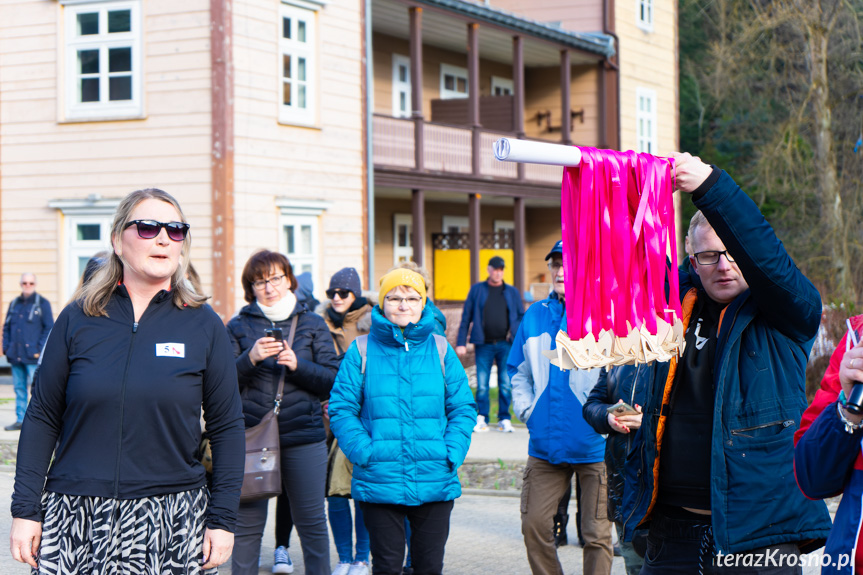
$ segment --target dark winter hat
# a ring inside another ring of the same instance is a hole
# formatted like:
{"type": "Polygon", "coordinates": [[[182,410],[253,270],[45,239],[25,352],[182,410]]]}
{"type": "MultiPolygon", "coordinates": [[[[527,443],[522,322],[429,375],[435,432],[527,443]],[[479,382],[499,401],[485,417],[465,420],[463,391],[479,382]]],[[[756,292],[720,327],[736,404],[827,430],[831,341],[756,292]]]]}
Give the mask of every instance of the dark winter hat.
{"type": "Polygon", "coordinates": [[[562,244],[562,240],[556,242],[551,250],[544,259],[547,261],[555,255],[561,255],[562,257],[563,249],[562,244]]]}
{"type": "Polygon", "coordinates": [[[344,289],[353,293],[355,297],[359,298],[362,294],[361,282],[358,273],[355,268],[348,267],[340,270],[333,275],[330,281],[329,287],[327,291],[327,296],[332,300],[334,290],[339,289],[344,289]]]}
{"type": "Polygon", "coordinates": [[[494,256],[489,260],[488,265],[495,269],[502,269],[505,267],[505,263],[504,259],[499,256],[494,256]]]}

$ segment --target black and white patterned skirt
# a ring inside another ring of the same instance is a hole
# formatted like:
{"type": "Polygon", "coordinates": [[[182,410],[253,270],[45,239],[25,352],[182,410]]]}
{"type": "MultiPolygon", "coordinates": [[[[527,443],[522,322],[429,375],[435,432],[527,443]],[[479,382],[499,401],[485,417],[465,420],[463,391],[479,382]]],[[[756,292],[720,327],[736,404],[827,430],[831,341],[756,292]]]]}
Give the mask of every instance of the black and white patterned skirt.
{"type": "Polygon", "coordinates": [[[41,546],[39,550],[38,570],[32,570],[33,575],[212,575],[218,573],[216,569],[202,570],[202,550],[208,495],[206,487],[185,492],[128,500],[82,496],[72,496],[49,492],[44,493],[42,503],[44,516],[41,546]]]}

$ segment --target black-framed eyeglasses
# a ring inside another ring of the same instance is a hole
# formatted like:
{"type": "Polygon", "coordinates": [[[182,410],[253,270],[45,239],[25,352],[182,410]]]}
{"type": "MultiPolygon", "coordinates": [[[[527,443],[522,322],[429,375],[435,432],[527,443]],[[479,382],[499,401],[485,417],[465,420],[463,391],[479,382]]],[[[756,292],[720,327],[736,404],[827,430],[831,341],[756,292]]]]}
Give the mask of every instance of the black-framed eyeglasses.
{"type": "Polygon", "coordinates": [[[334,299],[337,294],[341,300],[347,299],[352,292],[346,289],[333,289],[327,291],[326,294],[329,299],[334,299]]]}
{"type": "Polygon", "coordinates": [[[696,261],[699,265],[715,265],[719,262],[720,256],[724,255],[729,263],[733,263],[735,260],[727,250],[721,251],[703,251],[694,254],[696,261]]]}
{"type": "Polygon", "coordinates": [[[278,287],[282,282],[286,276],[283,274],[281,275],[277,275],[265,280],[259,280],[255,281],[252,285],[254,289],[259,291],[264,290],[266,285],[269,284],[274,287],[278,287]]]}
{"type": "Polygon", "coordinates": [[[152,239],[157,237],[162,229],[164,228],[169,238],[173,241],[179,242],[184,240],[188,233],[190,226],[188,223],[178,222],[160,222],[153,220],[134,220],[127,223],[123,229],[127,229],[135,224],[139,237],[143,239],[152,239]]]}

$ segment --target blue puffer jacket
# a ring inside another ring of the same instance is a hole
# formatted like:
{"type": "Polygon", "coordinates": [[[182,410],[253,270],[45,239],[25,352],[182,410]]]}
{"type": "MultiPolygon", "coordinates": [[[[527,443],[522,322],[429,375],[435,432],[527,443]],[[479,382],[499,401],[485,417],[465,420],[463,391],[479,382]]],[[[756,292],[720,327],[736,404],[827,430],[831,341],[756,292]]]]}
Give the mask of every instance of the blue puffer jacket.
{"type": "Polygon", "coordinates": [[[565,321],[563,301],[553,292],[548,298],[532,305],[526,312],[513,342],[507,364],[512,386],[512,395],[515,412],[519,419],[526,423],[530,433],[529,454],[554,464],[568,463],[573,464],[594,463],[603,461],[605,441],[583,418],[582,409],[589,393],[596,383],[600,369],[588,371],[579,370],[561,371],[542,352],[555,349],[555,337],[565,321]]]}
{"type": "MultiPolygon", "coordinates": [[[[714,168],[714,172],[693,195],[694,204],[701,210],[737,264],[750,287],[727,305],[720,319],[714,369],[715,396],[711,456],[711,494],[712,528],[717,549],[727,554],[795,541],[804,553],[822,546],[832,524],[824,502],[807,500],[798,489],[793,472],[794,434],[807,404],[804,388],[807,359],[820,323],[821,303],[817,289],[798,269],[754,203],[727,174],[714,168]]],[[[625,540],[630,540],[635,527],[649,519],[657,496],[656,479],[670,391],[676,360],[657,364],[639,374],[647,390],[642,425],[627,457],[623,508],[625,540]]],[[[696,273],[680,270],[684,320],[686,326],[701,284],[696,273]]]]}
{"type": "Polygon", "coordinates": [[[449,346],[445,359],[445,382],[433,333],[435,320],[432,311],[426,306],[418,324],[408,324],[404,331],[383,316],[378,305],[372,311],[372,326],[367,347],[366,374],[361,374],[361,358],[355,342],[347,351],[335,381],[329,406],[331,428],[347,458],[353,463],[352,497],[359,501],[417,506],[430,502],[453,500],[462,494],[456,471],[466,456],[476,418],[476,408],[465,372],[453,349],[449,346]]]}

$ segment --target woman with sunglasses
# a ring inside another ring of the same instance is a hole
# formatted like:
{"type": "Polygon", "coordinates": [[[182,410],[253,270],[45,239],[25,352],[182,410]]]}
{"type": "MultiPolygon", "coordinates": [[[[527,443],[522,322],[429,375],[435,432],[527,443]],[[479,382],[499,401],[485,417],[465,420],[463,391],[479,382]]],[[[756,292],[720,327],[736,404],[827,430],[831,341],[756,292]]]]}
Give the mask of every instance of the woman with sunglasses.
{"type": "Polygon", "coordinates": [[[12,507],[11,551],[14,559],[28,563],[36,574],[182,573],[189,574],[212,573],[231,553],[244,461],[243,419],[230,343],[220,318],[184,283],[190,247],[189,227],[175,198],[160,190],[150,189],[131,193],[120,203],[112,225],[112,251],[60,314],[47,341],[39,381],[26,414],[20,439],[12,507]],[[205,471],[194,456],[201,437],[200,417],[202,409],[211,438],[214,471],[208,491],[205,471]]]}
{"type": "MultiPolygon", "coordinates": [[[[257,425],[266,413],[272,409],[281,374],[286,377],[279,415],[282,481],[289,500],[292,518],[300,539],[306,574],[330,575],[329,538],[324,504],[326,479],[327,453],[321,401],[328,398],[338,367],[332,340],[324,320],[298,301],[294,292],[298,285],[290,261],[280,253],[263,250],[252,255],[245,265],[241,280],[247,305],[228,323],[228,333],[233,344],[246,427],[257,425]],[[296,323],[292,345],[286,345],[295,317],[296,323]],[[267,330],[281,329],[281,338],[267,336],[267,330]]],[[[232,558],[232,575],[257,574],[262,536],[267,518],[268,500],[240,504],[236,541],[232,558]]]]}
{"type": "MultiPolygon", "coordinates": [[[[327,499],[329,520],[336,549],[339,556],[339,563],[331,575],[368,575],[369,535],[364,523],[361,510],[356,506],[352,515],[350,500],[349,469],[337,443],[330,445],[330,459],[332,467],[329,476],[327,499]],[[339,470],[344,472],[342,481],[332,481],[333,476],[338,474],[339,470]],[[347,488],[347,493],[334,493],[339,487],[347,488]],[[352,542],[356,534],[356,549],[352,542]]],[[[358,272],[353,268],[343,268],[332,276],[326,295],[331,301],[323,307],[321,313],[330,331],[336,352],[342,357],[357,336],[368,333],[371,326],[371,306],[362,294],[361,284],[358,272]]]]}
{"type": "Polygon", "coordinates": [[[465,372],[453,349],[433,334],[435,319],[427,306],[425,282],[419,273],[405,269],[395,269],[382,278],[378,305],[372,311],[372,325],[363,354],[355,340],[344,357],[333,390],[329,408],[332,429],[342,450],[353,465],[352,496],[359,503],[369,532],[374,574],[398,575],[402,572],[405,549],[405,517],[410,524],[413,572],[429,575],[441,573],[453,502],[462,493],[457,471],[467,453],[476,416],[476,409],[465,372]]]}

